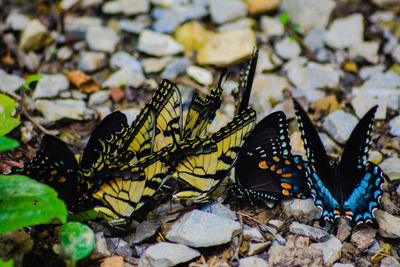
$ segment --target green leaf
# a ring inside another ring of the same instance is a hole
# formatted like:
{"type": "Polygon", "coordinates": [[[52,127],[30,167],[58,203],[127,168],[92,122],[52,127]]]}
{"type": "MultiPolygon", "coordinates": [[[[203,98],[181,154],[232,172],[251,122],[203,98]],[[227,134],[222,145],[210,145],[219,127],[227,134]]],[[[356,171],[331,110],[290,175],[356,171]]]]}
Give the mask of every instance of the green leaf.
{"type": "Polygon", "coordinates": [[[0,136],[0,152],[2,152],[10,150],[15,148],[19,146],[19,142],[15,140],[4,136],[0,136]]]}
{"type": "Polygon", "coordinates": [[[89,221],[101,218],[103,218],[101,214],[93,209],[89,210],[87,210],[68,216],[68,221],[72,221],[83,222],[89,221]]]}
{"type": "Polygon", "coordinates": [[[288,13],[284,12],[285,13],[281,13],[279,16],[279,20],[282,24],[286,24],[289,23],[289,17],[288,13]]]}
{"type": "Polygon", "coordinates": [[[18,105],[16,101],[10,97],[6,95],[2,94],[0,94],[0,136],[3,136],[8,133],[20,124],[20,122],[19,117],[13,118],[14,115],[15,117],[15,109],[18,105]]]}
{"type": "Polygon", "coordinates": [[[28,90],[30,90],[30,84],[33,82],[37,82],[43,77],[39,75],[30,75],[26,80],[24,84],[23,85],[24,88],[28,90]]]}
{"type": "Polygon", "coordinates": [[[67,212],[66,207],[63,201],[57,198],[57,194],[55,190],[46,185],[24,176],[18,175],[0,175],[0,234],[33,225],[50,223],[54,217],[58,218],[62,223],[65,223],[67,216],[67,212]]]}
{"type": "Polygon", "coordinates": [[[63,249],[65,255],[72,260],[74,267],[77,260],[82,259],[89,255],[93,249],[95,245],[95,236],[93,231],[87,226],[81,223],[77,222],[70,222],[60,227],[60,242],[63,249]]]}
{"type": "Polygon", "coordinates": [[[13,267],[14,265],[14,260],[12,259],[10,259],[6,261],[3,261],[0,257],[0,267],[13,267]]]}
{"type": "Polygon", "coordinates": [[[296,24],[292,26],[293,30],[297,32],[301,27],[301,25],[300,24],[296,24]]]}

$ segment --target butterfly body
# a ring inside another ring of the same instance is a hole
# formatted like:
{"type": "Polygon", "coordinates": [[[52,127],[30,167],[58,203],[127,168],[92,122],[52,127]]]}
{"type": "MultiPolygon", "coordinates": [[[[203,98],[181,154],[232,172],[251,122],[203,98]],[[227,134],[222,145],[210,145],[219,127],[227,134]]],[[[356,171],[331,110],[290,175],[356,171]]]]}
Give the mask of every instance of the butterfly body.
{"type": "Polygon", "coordinates": [[[380,200],[383,193],[382,186],[384,181],[382,170],[376,165],[368,161],[368,153],[370,148],[374,115],[378,106],[376,106],[370,109],[358,123],[352,132],[346,144],[340,161],[331,165],[329,161],[321,141],[311,121],[298,102],[293,99],[299,126],[306,151],[307,156],[310,162],[306,167],[307,183],[316,205],[322,210],[322,217],[325,221],[334,222],[335,219],[341,216],[346,216],[355,224],[370,223],[374,222],[374,212],[379,206],[380,200]]]}

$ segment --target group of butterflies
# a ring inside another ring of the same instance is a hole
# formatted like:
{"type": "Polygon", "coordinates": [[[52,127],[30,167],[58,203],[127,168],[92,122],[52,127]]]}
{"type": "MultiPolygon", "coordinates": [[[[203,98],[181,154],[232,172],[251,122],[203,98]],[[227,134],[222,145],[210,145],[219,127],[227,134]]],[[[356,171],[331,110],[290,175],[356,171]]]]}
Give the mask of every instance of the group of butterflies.
{"type": "Polygon", "coordinates": [[[132,217],[156,196],[168,181],[176,181],[179,187],[174,193],[175,198],[200,202],[206,201],[229,173],[230,169],[235,165],[235,183],[232,187],[236,193],[252,201],[277,202],[283,195],[302,198],[312,196],[316,204],[322,211],[322,219],[331,223],[343,214],[355,224],[374,223],[374,210],[378,208],[382,194],[383,174],[380,168],[368,160],[374,117],[377,107],[373,107],[359,122],[351,134],[345,146],[340,162],[331,165],[321,140],[309,117],[298,102],[293,99],[298,124],[306,151],[307,162],[300,156],[292,155],[286,117],[283,112],[274,112],[263,119],[256,125],[256,112],[248,106],[258,55],[256,50],[242,76],[235,94],[237,99],[235,115],[232,121],[213,134],[207,133],[207,127],[213,120],[222,101],[222,91],[223,73],[216,89],[204,98],[194,92],[184,125],[181,97],[178,88],[166,79],[162,81],[149,103],[145,105],[133,123],[129,127],[125,115],[118,111],[110,114],[98,125],[89,140],[79,164],[65,143],[53,136],[44,135],[40,148],[35,157],[21,169],[13,169],[14,173],[24,174],[52,186],[71,210],[84,207],[95,199],[100,200],[95,209],[102,214],[112,224],[119,224],[132,217]]]}

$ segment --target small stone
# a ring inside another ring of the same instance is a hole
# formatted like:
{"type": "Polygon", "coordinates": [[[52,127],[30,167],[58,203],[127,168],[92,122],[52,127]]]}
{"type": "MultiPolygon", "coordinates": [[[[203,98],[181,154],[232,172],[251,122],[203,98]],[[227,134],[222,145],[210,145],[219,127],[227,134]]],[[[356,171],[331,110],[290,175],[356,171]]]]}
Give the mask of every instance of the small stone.
{"type": "Polygon", "coordinates": [[[299,44],[294,40],[288,37],[286,37],[281,40],[274,43],[274,47],[277,54],[284,59],[290,59],[296,57],[301,53],[301,49],[299,44]]]}
{"type": "Polygon", "coordinates": [[[400,134],[400,116],[397,116],[395,117],[391,120],[389,124],[390,128],[390,133],[395,136],[399,136],[400,134]]]}
{"type": "Polygon", "coordinates": [[[145,73],[157,73],[163,70],[168,63],[171,62],[172,58],[170,57],[163,57],[161,58],[147,58],[143,59],[142,64],[145,73]]]}
{"type": "Polygon", "coordinates": [[[266,35],[270,37],[273,36],[282,36],[284,33],[284,26],[277,18],[265,16],[262,16],[261,19],[261,26],[262,30],[266,35]]]}
{"type": "Polygon", "coordinates": [[[112,56],[110,60],[110,66],[115,69],[120,68],[126,68],[131,69],[137,72],[142,72],[142,68],[140,62],[128,53],[123,51],[121,51],[112,55],[112,56]]]}
{"type": "Polygon", "coordinates": [[[377,222],[379,226],[379,233],[382,237],[387,238],[400,238],[400,217],[396,216],[394,216],[388,213],[381,210],[376,210],[374,213],[377,222]]]}
{"type": "Polygon", "coordinates": [[[304,41],[304,42],[313,52],[320,50],[324,48],[324,42],[325,30],[321,28],[314,28],[310,30],[310,32],[305,36],[304,41]]]}
{"type": "Polygon", "coordinates": [[[384,257],[380,262],[380,267],[400,267],[400,265],[399,261],[397,261],[394,257],[388,256],[386,257],[384,257]]]}
{"type": "Polygon", "coordinates": [[[12,30],[17,31],[21,31],[25,29],[29,23],[30,22],[30,18],[20,13],[13,12],[8,15],[6,20],[5,23],[10,26],[12,30]]]}
{"type": "Polygon", "coordinates": [[[279,7],[280,1],[281,0],[245,0],[248,6],[249,12],[252,14],[265,13],[263,12],[273,10],[279,7]]]}
{"type": "Polygon", "coordinates": [[[239,263],[239,267],[268,267],[268,263],[264,260],[258,257],[254,256],[250,257],[248,257],[240,259],[239,263]]]}
{"type": "Polygon", "coordinates": [[[244,17],[233,22],[227,23],[224,24],[218,27],[218,31],[220,32],[234,30],[247,29],[251,29],[255,24],[255,20],[247,17],[244,17]]]}
{"type": "Polygon", "coordinates": [[[86,37],[86,41],[91,49],[93,50],[112,53],[115,50],[116,46],[119,41],[119,37],[118,35],[112,28],[108,27],[98,26],[100,27],[91,27],[87,30],[86,37]]]}
{"type": "Polygon", "coordinates": [[[289,216],[296,217],[303,216],[308,218],[309,220],[318,219],[321,217],[321,213],[320,209],[315,206],[313,199],[309,198],[310,199],[297,199],[283,200],[282,203],[282,210],[285,214],[286,216],[291,217],[289,216]]]}
{"type": "Polygon", "coordinates": [[[191,63],[191,61],[185,57],[181,57],[183,58],[178,58],[174,59],[169,63],[161,74],[161,77],[164,79],[176,79],[180,74],[184,73],[191,63]]]}
{"type": "Polygon", "coordinates": [[[251,55],[256,44],[255,41],[255,35],[253,31],[249,29],[243,29],[239,30],[233,30],[215,34],[215,35],[210,38],[199,51],[196,57],[197,62],[202,65],[208,65],[206,64],[217,65],[227,65],[249,56],[251,55]]]}
{"type": "Polygon", "coordinates": [[[10,92],[14,93],[15,92],[25,83],[24,79],[23,79],[16,75],[10,74],[1,69],[0,70],[0,91],[5,92],[10,92]]]}
{"type": "Polygon", "coordinates": [[[359,76],[364,80],[368,79],[369,78],[374,74],[377,73],[381,73],[385,70],[385,66],[383,65],[377,65],[373,66],[366,66],[361,68],[359,72],[359,76]]]}
{"type": "Polygon", "coordinates": [[[227,22],[247,15],[247,5],[241,1],[239,0],[214,0],[209,2],[209,7],[211,18],[215,23],[219,24],[227,22]]]}
{"type": "Polygon", "coordinates": [[[90,73],[100,69],[106,66],[107,64],[107,58],[105,53],[101,52],[82,51],[80,54],[80,58],[78,64],[80,70],[90,73]]]}
{"type": "Polygon", "coordinates": [[[69,88],[69,82],[66,76],[65,76],[61,74],[45,74],[47,75],[42,75],[42,78],[38,81],[37,86],[33,93],[32,98],[34,98],[32,99],[53,97],[59,95],[60,92],[69,88]]]}
{"type": "Polygon", "coordinates": [[[183,45],[186,51],[191,52],[195,50],[200,50],[206,42],[208,42],[215,33],[205,28],[200,22],[196,21],[191,21],[180,26],[175,32],[175,37],[176,41],[183,45]]]}
{"type": "Polygon", "coordinates": [[[245,226],[243,230],[243,236],[244,236],[251,241],[260,242],[260,241],[264,241],[264,237],[263,236],[257,228],[253,228],[246,225],[245,226]]]}
{"type": "Polygon", "coordinates": [[[94,27],[100,27],[102,23],[101,19],[97,17],[88,17],[90,16],[75,17],[70,15],[66,15],[64,18],[64,30],[68,33],[74,32],[80,34],[85,34],[89,28],[94,27]]]}
{"type": "Polygon", "coordinates": [[[133,20],[125,19],[123,19],[118,21],[118,28],[122,31],[138,34],[139,34],[144,30],[149,27],[152,23],[151,18],[146,15],[136,16],[133,20]]]}
{"type": "Polygon", "coordinates": [[[103,4],[102,9],[103,13],[108,14],[116,14],[121,13],[125,15],[134,15],[140,13],[147,13],[149,10],[149,1],[147,0],[117,0],[113,1],[107,1],[107,2],[103,4]]]}
{"type": "Polygon", "coordinates": [[[46,100],[35,100],[35,108],[40,111],[43,115],[45,124],[50,124],[62,119],[83,120],[88,120],[92,118],[94,114],[94,111],[86,106],[85,102],[81,100],[65,99],[61,100],[54,100],[50,101],[46,100]]]}
{"type": "Polygon", "coordinates": [[[126,241],[120,238],[107,238],[106,240],[109,251],[113,251],[113,255],[117,255],[125,257],[130,256],[132,256],[133,252],[133,250],[128,244],[126,241]]]}
{"type": "Polygon", "coordinates": [[[347,113],[342,110],[338,110],[329,114],[323,121],[322,126],[326,132],[330,134],[335,140],[342,144],[346,142],[354,128],[358,122],[356,117],[351,114],[347,113]]]}
{"type": "Polygon", "coordinates": [[[383,156],[379,151],[373,150],[369,152],[368,161],[370,161],[377,165],[381,163],[383,159],[383,156]]]}
{"type": "Polygon", "coordinates": [[[378,52],[380,45],[380,43],[375,41],[366,41],[361,43],[355,44],[350,44],[349,55],[351,58],[355,58],[358,56],[364,58],[369,62],[375,64],[377,64],[379,59],[378,56],[378,52]]]}
{"type": "Polygon", "coordinates": [[[171,37],[171,36],[164,34],[148,30],[144,30],[139,37],[138,46],[138,50],[147,54],[155,56],[161,56],[174,55],[183,52],[184,48],[171,37]]]}
{"type": "Polygon", "coordinates": [[[380,165],[380,167],[384,173],[388,176],[391,181],[399,180],[400,178],[400,159],[396,157],[392,157],[385,159],[380,165]]]}
{"type": "Polygon", "coordinates": [[[316,28],[325,28],[329,21],[329,18],[336,5],[335,1],[331,0],[282,0],[281,6],[281,10],[288,13],[291,23],[296,24],[300,26],[299,31],[303,33],[308,33],[311,29],[316,28]]]}
{"type": "Polygon", "coordinates": [[[196,66],[192,65],[186,69],[186,73],[197,82],[200,84],[205,85],[211,85],[213,81],[213,76],[211,72],[206,69],[196,66]]]}
{"type": "Polygon", "coordinates": [[[39,66],[40,61],[42,56],[33,52],[34,51],[29,51],[26,55],[25,52],[22,56],[23,65],[30,71],[32,72],[36,72],[39,66]]]}
{"type": "Polygon", "coordinates": [[[71,58],[73,54],[73,50],[69,47],[65,46],[57,50],[57,59],[62,60],[60,61],[65,61],[71,58]]]}
{"type": "Polygon", "coordinates": [[[62,0],[59,5],[60,5],[60,8],[65,11],[69,9],[75,5],[80,1],[78,0],[62,0]]]}
{"type": "Polygon", "coordinates": [[[110,251],[108,251],[106,240],[104,237],[104,232],[99,232],[95,234],[95,236],[96,240],[94,249],[93,250],[90,255],[90,259],[94,260],[110,256],[111,255],[110,251]]]}
{"type": "Polygon", "coordinates": [[[399,215],[400,213],[400,207],[399,207],[393,203],[388,192],[384,192],[381,198],[381,205],[382,209],[388,212],[393,215],[399,215]]]}
{"type": "Polygon", "coordinates": [[[137,117],[140,113],[141,110],[136,108],[128,108],[130,109],[125,109],[120,111],[125,114],[127,118],[128,124],[129,125],[130,125],[135,121],[137,117]]]}
{"type": "Polygon", "coordinates": [[[400,185],[399,185],[396,190],[396,193],[399,198],[400,196],[400,185]]]}
{"type": "Polygon", "coordinates": [[[234,212],[228,207],[218,202],[214,202],[207,205],[202,208],[202,211],[208,212],[221,217],[224,218],[235,221],[237,220],[237,218],[234,212]]]}
{"type": "Polygon", "coordinates": [[[92,93],[89,98],[89,105],[96,106],[102,104],[108,100],[109,100],[110,96],[110,95],[109,91],[103,91],[105,90],[101,91],[100,91],[92,93]]]}
{"type": "Polygon", "coordinates": [[[310,248],[318,248],[322,249],[324,257],[324,264],[327,265],[332,265],[335,261],[339,259],[342,247],[342,243],[336,237],[332,236],[329,240],[321,243],[314,243],[310,245],[310,248]]]}
{"type": "Polygon", "coordinates": [[[32,19],[23,31],[20,40],[19,45],[22,49],[27,50],[36,50],[45,46],[51,43],[54,39],[48,32],[46,28],[39,20],[36,19],[32,19]]]}
{"type": "Polygon", "coordinates": [[[352,264],[348,263],[336,263],[332,265],[334,266],[332,267],[356,267],[352,264]]]}
{"type": "Polygon", "coordinates": [[[381,99],[378,99],[370,95],[360,93],[362,94],[358,94],[352,99],[351,103],[355,111],[356,115],[360,118],[362,118],[373,106],[378,105],[378,109],[376,113],[375,114],[375,119],[385,119],[386,115],[387,105],[385,101],[381,99]]]}
{"type": "Polygon", "coordinates": [[[175,244],[166,242],[162,242],[151,246],[144,252],[140,258],[138,267],[157,266],[164,267],[173,266],[178,265],[176,264],[187,262],[201,255],[199,252],[193,249],[181,244],[175,244]]]}
{"type": "Polygon", "coordinates": [[[102,260],[100,266],[101,267],[110,267],[108,266],[117,267],[124,267],[126,266],[124,261],[124,257],[120,256],[111,256],[113,257],[108,257],[102,260]]]}
{"type": "Polygon", "coordinates": [[[143,221],[143,222],[139,224],[136,228],[135,235],[133,242],[133,244],[138,244],[144,241],[149,238],[153,237],[157,232],[161,225],[159,223],[155,223],[147,221],[143,221]]]}
{"type": "Polygon", "coordinates": [[[332,23],[325,36],[325,40],[328,45],[334,48],[341,49],[348,48],[351,46],[355,46],[355,47],[363,42],[364,22],[362,14],[354,14],[347,17],[337,19],[332,23]]]}
{"type": "Polygon", "coordinates": [[[363,251],[367,249],[375,242],[376,230],[372,228],[368,227],[369,228],[364,228],[352,234],[351,239],[351,243],[361,251],[363,251]]]}
{"type": "Polygon", "coordinates": [[[102,84],[103,88],[110,87],[120,87],[125,85],[137,88],[142,85],[145,80],[145,79],[144,75],[140,72],[135,71],[131,69],[124,68],[115,72],[109,77],[108,77],[106,81],[102,84]]]}
{"type": "Polygon", "coordinates": [[[191,212],[187,213],[171,226],[171,228],[167,231],[166,238],[173,242],[177,242],[194,247],[206,247],[224,244],[231,241],[233,234],[242,228],[238,222],[223,218],[219,216],[198,210],[194,210],[191,212]],[[196,229],[195,233],[192,229],[196,229]]]}
{"type": "Polygon", "coordinates": [[[281,220],[276,219],[272,219],[268,221],[268,225],[272,226],[279,230],[283,230],[282,229],[285,224],[285,222],[281,220]]]}
{"type": "Polygon", "coordinates": [[[322,229],[314,227],[309,226],[305,224],[301,224],[297,222],[293,222],[289,227],[289,231],[295,234],[301,235],[309,237],[313,240],[315,241],[319,241],[329,236],[329,233],[322,229]]]}

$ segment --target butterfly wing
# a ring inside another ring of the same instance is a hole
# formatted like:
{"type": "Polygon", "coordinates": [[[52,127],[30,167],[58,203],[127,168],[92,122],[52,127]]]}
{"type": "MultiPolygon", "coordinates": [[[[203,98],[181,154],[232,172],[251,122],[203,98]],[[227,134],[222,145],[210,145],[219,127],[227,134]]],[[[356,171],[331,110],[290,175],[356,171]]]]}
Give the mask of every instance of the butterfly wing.
{"type": "Polygon", "coordinates": [[[344,202],[342,211],[349,219],[353,219],[355,224],[368,223],[372,223],[374,216],[373,211],[378,208],[382,194],[382,190],[383,178],[381,169],[376,165],[368,161],[368,153],[370,148],[374,115],[377,109],[377,105],[369,110],[359,122],[351,134],[347,142],[339,165],[339,169],[344,202]]]}
{"type": "Polygon", "coordinates": [[[13,169],[11,173],[26,175],[34,179],[44,183],[50,186],[56,190],[60,199],[64,200],[69,208],[73,208],[77,205],[78,197],[78,177],[77,172],[78,168],[78,164],[72,152],[62,140],[50,135],[45,135],[42,139],[40,147],[35,156],[30,162],[26,163],[22,169],[13,169]]]}

